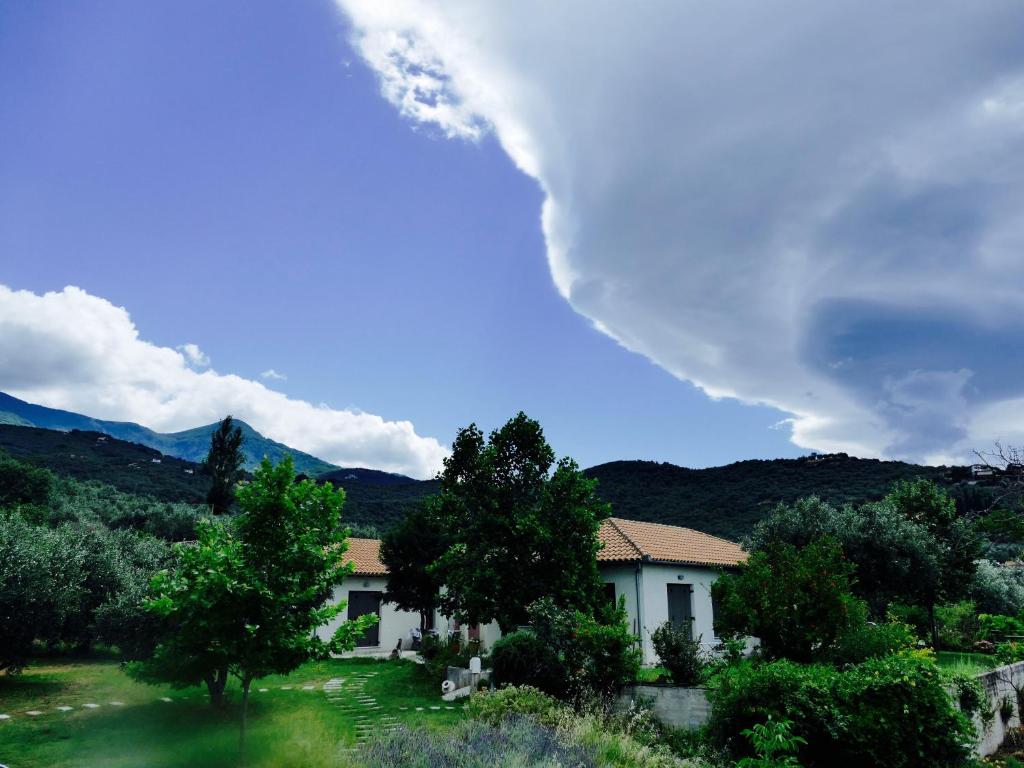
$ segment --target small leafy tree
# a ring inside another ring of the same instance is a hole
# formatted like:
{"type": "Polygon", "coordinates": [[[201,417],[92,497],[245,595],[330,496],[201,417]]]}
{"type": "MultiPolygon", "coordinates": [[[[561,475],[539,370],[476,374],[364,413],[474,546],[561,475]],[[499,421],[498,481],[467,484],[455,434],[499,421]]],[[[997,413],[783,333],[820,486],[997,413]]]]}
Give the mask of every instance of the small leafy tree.
{"type": "Polygon", "coordinates": [[[345,492],[307,480],[296,483],[292,460],[288,457],[275,467],[265,459],[251,481],[239,487],[237,495],[241,513],[233,522],[203,521],[200,525],[197,545],[177,545],[177,569],[159,574],[154,580],[155,595],[148,607],[166,619],[170,630],[151,660],[137,667],[137,674],[144,680],[167,680],[185,685],[200,678],[206,682],[213,704],[220,700],[228,675],[238,678],[242,691],[241,735],[243,758],[249,693],[253,681],[269,674],[287,674],[307,660],[354,647],[356,638],[377,618],[373,615],[342,623],[330,642],[324,643],[314,631],[338,615],[344,606],[328,602],[335,588],[351,570],[351,564],[344,564],[345,540],[339,519],[345,492]]]}
{"type": "Polygon", "coordinates": [[[595,557],[599,548],[597,533],[601,520],[608,516],[608,506],[596,496],[596,481],[586,478],[571,459],[562,459],[551,472],[555,457],[538,423],[521,412],[486,439],[475,424],[459,431],[440,477],[442,487],[435,507],[451,540],[447,549],[433,567],[438,578],[448,588],[440,598],[443,610],[473,624],[496,620],[504,633],[527,622],[526,607],[539,598],[549,596],[559,606],[574,607],[592,615],[601,601],[601,584],[595,557]]]}
{"type": "Polygon", "coordinates": [[[701,646],[701,637],[693,638],[688,630],[675,627],[671,621],[666,621],[653,632],[652,637],[653,646],[662,664],[668,672],[675,684],[682,686],[695,686],[701,682],[707,665],[707,660],[701,646]]]}
{"type": "Polygon", "coordinates": [[[851,592],[853,565],[845,560],[837,543],[828,538],[821,538],[800,549],[789,544],[774,544],[753,554],[737,573],[723,574],[712,586],[712,594],[716,604],[716,630],[720,633],[754,636],[760,639],[762,652],[769,658],[785,658],[804,663],[828,653],[842,634],[864,623],[865,607],[851,592]]]}
{"type": "Polygon", "coordinates": [[[775,720],[769,715],[766,723],[760,723],[742,731],[742,735],[748,738],[757,756],[743,758],[737,762],[737,768],[801,768],[795,754],[800,746],[808,744],[802,737],[791,734],[792,724],[790,720],[775,720]]]}
{"type": "Polygon", "coordinates": [[[430,615],[438,606],[442,583],[438,573],[432,566],[448,549],[450,539],[436,510],[436,498],[428,498],[424,503],[413,510],[397,527],[390,530],[382,539],[380,557],[388,569],[388,579],[385,599],[401,610],[416,611],[420,613],[421,631],[428,628],[430,615]]]}
{"type": "Polygon", "coordinates": [[[229,415],[220,422],[217,429],[212,433],[210,448],[204,463],[205,468],[211,477],[211,486],[207,496],[207,501],[215,515],[228,512],[235,497],[235,486],[241,478],[244,458],[241,448],[243,441],[241,429],[234,425],[233,418],[229,415]]]}

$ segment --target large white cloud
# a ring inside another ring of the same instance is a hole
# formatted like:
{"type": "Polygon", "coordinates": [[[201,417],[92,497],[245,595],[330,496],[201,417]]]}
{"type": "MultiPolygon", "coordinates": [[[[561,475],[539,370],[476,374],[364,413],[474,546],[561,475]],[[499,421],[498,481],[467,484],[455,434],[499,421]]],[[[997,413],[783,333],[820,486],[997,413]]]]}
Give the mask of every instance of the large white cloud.
{"type": "Polygon", "coordinates": [[[1016,0],[909,2],[846,0],[595,2],[588,0],[481,2],[477,0],[337,0],[350,22],[353,45],[381,77],[382,93],[413,122],[436,126],[447,137],[475,140],[491,130],[520,169],[537,179],[546,196],[541,218],[554,282],[571,304],[609,335],[713,395],[770,404],[790,413],[794,441],[801,446],[936,461],[967,456],[971,446],[1024,435],[1022,347],[1024,278],[1024,5],[1016,0]]]}
{"type": "Polygon", "coordinates": [[[14,291],[0,284],[0,390],[29,401],[105,419],[135,421],[158,431],[176,431],[214,422],[229,413],[245,421],[264,435],[342,466],[364,466],[428,478],[439,469],[446,450],[436,439],[419,436],[409,421],[388,421],[373,414],[337,409],[293,399],[258,382],[206,368],[210,361],[195,343],[183,344],[180,351],[143,341],[126,310],[75,287],[39,295],[26,291],[14,291]]]}

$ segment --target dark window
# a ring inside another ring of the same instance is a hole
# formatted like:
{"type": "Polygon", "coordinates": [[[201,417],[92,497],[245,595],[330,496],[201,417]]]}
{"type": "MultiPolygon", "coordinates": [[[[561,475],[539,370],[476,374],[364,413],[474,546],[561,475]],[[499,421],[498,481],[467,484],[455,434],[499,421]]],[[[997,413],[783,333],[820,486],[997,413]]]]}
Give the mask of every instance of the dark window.
{"type": "Polygon", "coordinates": [[[614,609],[616,606],[616,592],[614,583],[603,583],[603,589],[605,598],[614,609]]]}
{"type": "Polygon", "coordinates": [[[693,630],[692,595],[692,586],[688,584],[667,584],[668,616],[672,626],[687,633],[692,637],[693,630]]]}

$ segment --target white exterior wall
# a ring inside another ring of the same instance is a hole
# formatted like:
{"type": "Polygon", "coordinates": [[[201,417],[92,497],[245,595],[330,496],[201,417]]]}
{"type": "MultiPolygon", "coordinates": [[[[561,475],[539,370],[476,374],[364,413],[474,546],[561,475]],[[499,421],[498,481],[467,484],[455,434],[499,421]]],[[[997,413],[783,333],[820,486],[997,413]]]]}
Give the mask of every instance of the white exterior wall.
{"type": "Polygon", "coordinates": [[[638,620],[637,603],[638,592],[637,569],[636,564],[607,565],[599,567],[602,583],[614,583],[616,603],[621,597],[625,597],[625,605],[628,617],[629,630],[635,635],[640,636],[638,620]]]}
{"type": "MultiPolygon", "coordinates": [[[[411,642],[409,633],[411,629],[420,627],[420,617],[418,613],[399,610],[391,603],[381,602],[379,629],[380,644],[374,648],[389,650],[395,648],[399,639],[403,639],[403,647],[408,648],[411,642]]],[[[347,604],[349,591],[376,591],[382,593],[386,591],[387,578],[383,576],[349,576],[342,585],[335,588],[333,601],[346,601],[346,607],[332,622],[319,628],[316,633],[324,640],[328,640],[340,624],[347,619],[347,604]]]]}
{"type": "Polygon", "coordinates": [[[651,637],[654,631],[668,619],[668,584],[688,584],[692,586],[693,637],[702,637],[702,645],[707,651],[720,642],[714,634],[712,623],[713,616],[710,588],[718,576],[718,572],[706,568],[644,563],[641,575],[643,604],[642,608],[644,625],[643,642],[644,664],[658,664],[658,658],[654,650],[651,637]]]}

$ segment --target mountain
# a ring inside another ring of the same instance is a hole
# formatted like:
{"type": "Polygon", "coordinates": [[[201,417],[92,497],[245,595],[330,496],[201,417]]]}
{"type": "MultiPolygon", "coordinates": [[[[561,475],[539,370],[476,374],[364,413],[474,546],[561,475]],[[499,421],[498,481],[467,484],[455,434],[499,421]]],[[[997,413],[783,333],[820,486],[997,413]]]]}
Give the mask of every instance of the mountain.
{"type": "MultiPolygon", "coordinates": [[[[154,449],[166,455],[200,463],[208,453],[211,434],[219,424],[215,423],[175,433],[159,433],[135,423],[99,420],[77,413],[31,404],[0,392],[0,424],[14,424],[63,431],[75,430],[97,432],[154,449]]],[[[313,476],[338,469],[335,465],[265,437],[243,421],[235,420],[236,425],[242,430],[244,440],[242,448],[246,459],[245,468],[252,470],[265,456],[275,463],[283,458],[286,453],[293,456],[297,472],[313,476]]]]}
{"type": "Polygon", "coordinates": [[[743,537],[780,502],[790,503],[802,497],[816,495],[835,504],[856,503],[880,499],[899,480],[924,477],[952,487],[947,468],[850,457],[842,453],[793,459],[757,460],[743,461],[720,467],[693,469],[649,461],[616,461],[586,469],[585,474],[598,480],[598,495],[612,504],[613,514],[620,517],[689,527],[735,540],[743,537]]]}
{"type": "Polygon", "coordinates": [[[137,443],[122,441],[99,432],[74,430],[67,432],[31,427],[0,424],[0,451],[18,459],[79,480],[96,480],[128,493],[149,496],[163,501],[195,503],[203,503],[211,481],[201,465],[165,455],[137,443]]]}

